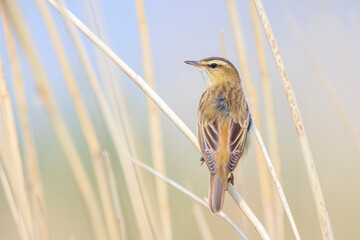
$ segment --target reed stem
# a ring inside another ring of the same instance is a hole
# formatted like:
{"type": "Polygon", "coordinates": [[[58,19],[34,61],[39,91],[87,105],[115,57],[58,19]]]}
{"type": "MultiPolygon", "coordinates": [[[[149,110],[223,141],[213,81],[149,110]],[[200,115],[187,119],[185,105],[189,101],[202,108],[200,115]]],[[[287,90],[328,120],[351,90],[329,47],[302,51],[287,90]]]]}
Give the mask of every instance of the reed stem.
{"type": "Polygon", "coordinates": [[[11,74],[14,85],[15,95],[17,110],[20,120],[20,127],[22,131],[22,138],[24,154],[24,158],[26,165],[30,200],[34,226],[34,230],[37,238],[44,239],[50,239],[50,236],[48,224],[46,207],[42,183],[39,168],[35,145],[29,119],[29,116],[26,101],[26,93],[21,71],[20,63],[14,37],[7,18],[1,13],[4,30],[5,40],[9,57],[11,74]]]}
{"type": "Polygon", "coordinates": [[[53,19],[47,8],[47,6],[43,0],[36,0],[39,9],[51,38],[52,43],[53,45],[63,73],[65,81],[74,104],[75,108],[85,140],[89,149],[91,159],[96,178],[99,193],[102,205],[102,209],[105,217],[106,226],[110,239],[119,239],[119,234],[117,230],[117,225],[115,220],[114,209],[112,209],[110,191],[107,185],[104,173],[101,169],[101,162],[99,159],[102,151],[93,126],[83,100],[76,83],[75,78],[73,73],[59,34],[53,19]]]}
{"type": "Polygon", "coordinates": [[[7,9],[16,33],[24,49],[34,75],[39,95],[44,103],[51,123],[62,148],[66,156],[67,161],[87,208],[95,235],[97,240],[102,238],[107,235],[103,224],[102,217],[96,197],[87,174],[81,161],[80,155],[77,150],[58,108],[49,85],[47,76],[41,62],[36,53],[34,45],[31,36],[27,31],[26,24],[15,1],[10,0],[5,2],[8,4],[7,9]]]}
{"type": "MultiPolygon", "coordinates": [[[[115,122],[121,133],[125,133],[126,141],[129,147],[129,151],[133,156],[137,157],[137,153],[135,143],[133,131],[132,132],[133,127],[130,123],[127,105],[124,96],[121,85],[119,80],[121,77],[111,60],[98,49],[96,49],[97,61],[104,85],[105,90],[104,95],[107,97],[115,122]]],[[[160,238],[161,233],[160,225],[154,210],[154,205],[151,197],[152,193],[151,188],[149,188],[149,182],[145,180],[143,173],[140,169],[136,168],[136,174],[139,180],[140,189],[149,221],[156,238],[160,238]]],[[[90,16],[92,27],[97,30],[98,34],[106,40],[107,35],[104,29],[105,24],[101,15],[101,5],[96,1],[91,1],[86,5],[90,16]]]]}
{"type": "MultiPolygon", "coordinates": [[[[97,46],[107,55],[132,79],[147,96],[153,100],[156,104],[169,118],[179,129],[193,144],[200,153],[201,151],[195,136],[191,131],[174,112],[144,80],[138,75],[123,61],[102,41],[89,29],[78,19],[69,11],[67,9],[67,13],[71,22],[93,42],[97,46]]],[[[262,143],[263,148],[261,148],[264,155],[268,159],[266,162],[273,178],[273,181],[276,182],[277,189],[282,191],[281,185],[276,177],[276,174],[272,167],[270,159],[265,150],[264,144],[262,143]]],[[[57,9],[58,6],[57,3],[52,0],[47,1],[57,9]]],[[[285,208],[289,208],[286,199],[283,203],[285,208]]],[[[290,222],[294,222],[291,215],[288,215],[290,222]]],[[[261,137],[259,133],[257,137],[258,143],[261,137]]],[[[279,196],[283,199],[286,198],[283,196],[279,196]]],[[[297,233],[296,226],[294,232],[297,233]]]]}
{"type": "MultiPolygon", "coordinates": [[[[258,126],[260,132],[262,132],[261,124],[260,119],[260,110],[258,94],[257,90],[251,79],[250,69],[248,63],[246,52],[245,42],[243,37],[242,30],[235,0],[228,0],[227,3],[232,26],[232,31],[234,36],[237,53],[238,58],[240,63],[240,68],[241,78],[244,84],[245,90],[249,98],[250,102],[252,106],[251,112],[253,116],[256,126],[258,126]]],[[[257,144],[255,148],[260,186],[262,206],[264,214],[265,224],[266,228],[269,232],[270,236],[274,236],[275,230],[275,216],[273,212],[274,201],[271,190],[271,186],[268,173],[266,170],[266,165],[262,154],[260,149],[257,144]]]]}
{"type": "MultiPolygon", "coordinates": [[[[209,204],[185,188],[174,181],[159,173],[152,168],[140,161],[130,156],[131,160],[132,159],[133,163],[151,173],[157,177],[168,183],[170,185],[179,190],[202,205],[208,209],[209,209],[209,204]]],[[[221,212],[217,214],[219,215],[218,216],[222,218],[231,225],[231,226],[244,240],[248,238],[243,234],[243,233],[233,222],[229,217],[222,212],[221,212]]],[[[249,214],[253,214],[250,209],[249,210],[248,208],[249,214]]],[[[261,225],[261,223],[260,222],[256,223],[261,225]]],[[[235,188],[234,191],[236,191],[235,188]]]]}
{"type": "MultiPolygon", "coordinates": [[[[20,235],[28,239],[34,239],[35,235],[34,234],[33,224],[31,220],[32,219],[32,215],[26,187],[22,161],[18,144],[18,139],[16,129],[15,122],[11,100],[8,92],[2,65],[2,60],[0,55],[0,114],[2,118],[2,127],[3,133],[1,137],[5,145],[1,145],[2,150],[4,153],[2,159],[4,168],[15,200],[20,213],[23,219],[26,230],[28,234],[26,235],[20,235]]],[[[1,13],[5,14],[3,3],[1,3],[1,13]]]]}
{"type": "MultiPolygon", "coordinates": [[[[109,130],[110,135],[113,140],[116,150],[120,160],[129,192],[130,197],[138,224],[139,231],[143,239],[151,239],[153,238],[147,216],[146,217],[145,209],[141,195],[134,168],[127,156],[128,148],[126,141],[124,138],[125,134],[117,127],[109,106],[106,100],[99,82],[87,55],[83,45],[82,45],[78,36],[71,25],[67,24],[68,29],[79,55],[81,62],[83,65],[91,86],[99,104],[109,130]]],[[[65,7],[61,7],[56,2],[52,2],[58,7],[57,9],[61,15],[65,18],[65,22],[67,23],[68,19],[72,19],[65,7]]]]}
{"type": "Polygon", "coordinates": [[[277,43],[263,5],[261,0],[253,0],[255,6],[269,43],[272,53],[280,75],[290,109],[294,122],[295,127],[298,135],[308,175],[312,190],[319,219],[323,239],[334,239],[334,237],[328,213],[326,208],[314,162],[307,137],[298,106],[298,105],[291,81],[289,77],[277,43]]]}
{"type": "Polygon", "coordinates": [[[114,173],[108,153],[104,151],[102,154],[103,167],[107,177],[107,181],[109,185],[109,187],[111,191],[112,202],[114,209],[119,230],[120,234],[120,239],[125,240],[127,239],[125,223],[125,221],[120,201],[119,196],[119,194],[117,190],[115,178],[114,173]]]}
{"type": "MultiPolygon", "coordinates": [[[[274,106],[273,93],[269,71],[268,69],[265,51],[262,33],[261,32],[260,23],[258,19],[255,7],[252,1],[250,0],[249,1],[250,10],[255,39],[256,46],[260,69],[261,74],[262,86],[264,100],[266,125],[267,133],[267,137],[270,155],[273,160],[274,167],[281,184],[282,182],[282,177],[280,155],[279,142],[276,123],[274,106]]],[[[274,224],[276,232],[275,233],[276,239],[284,239],[284,213],[283,209],[281,205],[281,200],[274,196],[275,209],[276,217],[276,224],[274,224]]]]}
{"type": "MultiPolygon", "coordinates": [[[[163,143],[159,111],[154,103],[147,97],[147,103],[149,119],[149,125],[151,141],[152,158],[154,164],[155,170],[164,175],[166,175],[166,171],[165,158],[163,148],[163,143]]],[[[145,80],[151,88],[155,89],[155,83],[153,65],[149,32],[145,11],[144,0],[135,0],[136,11],[137,13],[140,36],[144,74],[145,80]]],[[[159,206],[163,237],[163,239],[172,240],[172,231],[170,211],[168,196],[167,185],[156,177],[156,187],[159,206]]]]}

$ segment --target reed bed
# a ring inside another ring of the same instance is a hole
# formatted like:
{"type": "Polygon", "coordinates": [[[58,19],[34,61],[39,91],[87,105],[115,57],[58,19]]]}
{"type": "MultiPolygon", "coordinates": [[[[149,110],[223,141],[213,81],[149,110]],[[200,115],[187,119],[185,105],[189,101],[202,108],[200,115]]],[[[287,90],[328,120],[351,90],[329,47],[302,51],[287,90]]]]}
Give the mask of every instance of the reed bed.
{"type": "MultiPolygon", "coordinates": [[[[256,47],[259,62],[260,74],[261,72],[262,89],[264,100],[265,114],[267,134],[267,140],[269,148],[269,153],[273,161],[274,167],[280,182],[283,184],[282,178],[281,165],[279,145],[275,115],[274,103],[273,98],[273,93],[267,61],[266,59],[265,48],[263,41],[263,38],[260,27],[260,23],[256,13],[255,5],[249,0],[249,4],[251,17],[255,39],[256,47]]],[[[274,196],[276,224],[274,224],[275,232],[276,239],[284,239],[284,212],[281,203],[280,199],[274,196]]]]}
{"type": "MultiPolygon", "coordinates": [[[[107,98],[117,126],[121,132],[125,134],[130,153],[135,157],[138,158],[138,152],[135,146],[134,137],[131,124],[130,123],[127,105],[122,92],[123,87],[120,84],[120,77],[114,66],[110,64],[110,60],[98,50],[96,53],[97,62],[100,69],[100,75],[105,77],[103,78],[105,90],[104,94],[107,98]]],[[[160,238],[160,233],[159,222],[154,211],[155,205],[150,197],[144,197],[147,196],[151,196],[151,192],[148,188],[148,184],[143,176],[143,172],[136,169],[137,176],[140,184],[140,187],[148,218],[151,226],[156,238],[160,238]]],[[[95,1],[87,5],[87,11],[90,18],[92,27],[96,29],[101,37],[105,40],[107,39],[106,34],[103,28],[98,27],[104,25],[99,10],[101,8],[95,1]]]]}
{"type": "MultiPolygon", "coordinates": [[[[34,0],[37,12],[45,28],[67,93],[84,141],[84,149],[80,149],[77,139],[59,106],[59,100],[55,96],[56,86],[39,52],[40,46],[35,44],[35,37],[30,30],[18,0],[0,0],[0,11],[9,69],[3,69],[2,58],[5,54],[0,52],[0,181],[19,239],[44,240],[59,238],[54,233],[54,220],[48,210],[47,191],[43,186],[47,179],[42,177],[38,154],[42,150],[36,147],[30,110],[29,91],[26,87],[24,64],[30,68],[38,96],[45,111],[47,119],[62,150],[82,201],[91,238],[96,239],[177,239],[179,230],[188,231],[178,223],[192,217],[185,227],[192,223],[202,239],[212,239],[229,234],[245,240],[254,238],[265,239],[301,239],[290,205],[295,206],[294,202],[288,203],[282,185],[285,181],[282,174],[288,170],[281,166],[280,152],[273,91],[260,24],[262,24],[284,87],[299,139],[316,205],[323,239],[335,239],[324,201],[305,130],[292,86],[271,27],[261,0],[249,0],[252,25],[260,70],[263,98],[259,94],[250,72],[248,55],[237,6],[234,0],[228,0],[226,5],[230,19],[237,57],[240,64],[239,69],[250,104],[254,122],[252,131],[256,138],[255,152],[260,188],[260,208],[250,201],[246,202],[241,194],[248,200],[248,194],[239,193],[238,186],[228,183],[227,191],[234,202],[226,200],[223,211],[216,215],[204,214],[203,210],[208,211],[208,200],[195,191],[186,189],[176,179],[186,176],[182,173],[183,169],[167,170],[165,166],[173,160],[173,156],[165,156],[166,131],[161,131],[164,126],[160,121],[160,109],[200,153],[200,148],[193,132],[155,90],[155,75],[148,23],[143,0],[135,0],[133,4],[137,19],[137,24],[144,77],[140,76],[132,67],[107,44],[99,3],[83,1],[91,23],[87,25],[68,9],[63,0],[34,0]],[[124,95],[125,88],[120,82],[119,68],[146,95],[148,124],[150,135],[150,152],[145,154],[138,152],[145,140],[136,136],[131,116],[132,110],[124,95]],[[181,212],[181,216],[175,214],[186,203],[173,201],[172,189],[177,189],[183,197],[191,200],[188,214],[181,212]],[[102,143],[103,129],[97,126],[97,119],[102,119],[110,144],[106,145],[102,143]],[[87,104],[85,91],[90,90],[97,106],[93,108],[87,104]],[[79,63],[74,65],[67,48],[68,44],[72,45],[79,63]],[[76,66],[83,71],[87,89],[79,83],[76,66]],[[237,227],[242,213],[246,218],[249,225],[237,227]],[[15,103],[14,105],[6,83],[11,81],[15,103]],[[225,225],[212,229],[213,222],[222,219],[225,225]],[[266,133],[269,152],[265,146],[262,135],[266,133]],[[95,109],[100,118],[95,119],[91,113],[95,109]],[[69,37],[66,41],[62,34],[63,28],[69,37]],[[290,224],[285,225],[284,212],[290,224]],[[96,52],[92,60],[92,49],[96,52]],[[149,158],[153,164],[146,164],[149,158]],[[156,193],[150,191],[156,186],[156,193]],[[264,116],[260,106],[264,106],[264,116]],[[9,71],[11,78],[4,73],[9,71]],[[79,35],[78,29],[85,37],[79,35]]],[[[334,103],[353,142],[359,141],[354,133],[356,127],[349,118],[331,86],[321,79],[323,86],[334,103]]],[[[221,52],[224,57],[232,54],[225,45],[224,31],[220,31],[221,52]]],[[[66,237],[72,239],[80,239],[77,232],[66,237]]],[[[196,183],[192,182],[188,189],[195,189],[196,183]]],[[[246,181],[242,175],[241,183],[246,181]]]]}
{"type": "Polygon", "coordinates": [[[8,93],[3,70],[1,56],[0,58],[0,96],[1,100],[0,108],[1,112],[0,119],[0,131],[2,135],[0,153],[2,162],[0,167],[2,184],[4,188],[7,200],[10,206],[11,211],[18,229],[19,235],[24,239],[33,239],[34,235],[30,213],[30,205],[26,195],[24,179],[21,160],[19,158],[21,154],[16,153],[18,148],[16,134],[12,133],[15,129],[14,119],[12,113],[12,108],[10,98],[8,93]]]}
{"type": "MultiPolygon", "coordinates": [[[[138,75],[124,62],[102,41],[91,31],[78,19],[70,12],[66,11],[70,19],[73,23],[76,26],[105,53],[136,83],[157,105],[170,119],[189,139],[200,152],[200,149],[195,136],[189,129],[173,111],[154,91],[142,78],[138,75]]],[[[296,227],[286,200],[280,184],[272,167],[270,159],[267,155],[266,151],[264,151],[264,147],[259,134],[258,133],[257,138],[260,145],[264,155],[268,159],[266,162],[273,178],[274,182],[276,186],[291,223],[295,236],[299,239],[296,227]]],[[[58,8],[57,4],[51,0],[47,0],[56,8],[58,8]]],[[[232,195],[233,198],[236,195],[232,195]]]]}
{"type": "MultiPolygon", "coordinates": [[[[145,81],[123,62],[111,49],[102,42],[99,38],[84,25],[72,14],[68,10],[67,13],[68,15],[73,22],[81,31],[85,32],[87,36],[107,54],[114,60],[116,64],[117,64],[128,74],[131,79],[135,81],[138,85],[168,116],[178,127],[186,136],[190,136],[189,138],[194,144],[197,149],[200,150],[195,136],[183,122],[176,115],[171,109],[153,90],[153,89],[148,86],[145,81]]],[[[54,6],[58,8],[58,5],[50,0],[49,2],[54,6]]]]}
{"type": "Polygon", "coordinates": [[[274,35],[263,5],[261,0],[253,0],[254,4],[257,10],[260,20],[262,24],[272,51],[282,82],[293,119],[300,143],[309,178],[311,185],[321,227],[322,235],[323,239],[334,239],[334,237],[328,213],[325,204],[314,162],[311,152],[310,147],[303,124],[299,109],[291,81],[287,73],[284,62],[280,53],[279,48],[274,35]]]}
{"type": "MultiPolygon", "coordinates": [[[[132,161],[137,165],[153,174],[157,177],[168,183],[170,185],[176,188],[208,209],[208,201],[202,199],[183,187],[174,181],[162,175],[153,169],[142,162],[132,157],[132,161]]],[[[254,214],[239,194],[234,195],[234,197],[239,204],[241,208],[249,219],[253,223],[255,228],[259,228],[264,231],[260,232],[260,236],[266,236],[267,234],[262,225],[258,220],[254,214]]],[[[238,228],[228,216],[222,212],[217,215],[224,219],[243,239],[247,239],[243,232],[238,228]]],[[[230,183],[227,187],[233,189],[233,192],[237,192],[230,183]]]]}
{"type": "Polygon", "coordinates": [[[105,174],[107,177],[107,183],[111,191],[112,203],[114,207],[114,213],[116,217],[116,220],[118,228],[120,232],[120,239],[127,239],[126,230],[125,220],[117,188],[114,173],[108,153],[104,151],[102,154],[102,158],[103,170],[105,174]]]}
{"type": "MultiPolygon", "coordinates": [[[[141,45],[143,62],[144,76],[145,81],[155,90],[155,84],[153,64],[150,41],[150,36],[145,11],[144,0],[135,0],[136,9],[140,34],[141,45]]],[[[152,157],[155,169],[160,173],[166,175],[165,157],[164,154],[160,118],[159,112],[155,104],[148,97],[147,102],[149,121],[149,125],[151,140],[152,157]]],[[[162,233],[162,238],[172,240],[172,227],[170,213],[170,209],[168,197],[167,185],[163,182],[156,178],[156,185],[157,195],[160,213],[162,233]]]]}
{"type": "Polygon", "coordinates": [[[111,202],[110,190],[106,184],[106,181],[104,173],[101,169],[101,161],[98,159],[101,158],[101,147],[88,113],[86,110],[84,102],[80,94],[79,89],[76,83],[75,78],[70,66],[68,57],[65,54],[65,49],[60,41],[60,37],[55,24],[44,1],[40,0],[36,2],[45,22],[57,55],[60,65],[62,71],[77,113],[79,121],[89,149],[92,162],[95,173],[99,193],[101,200],[103,213],[105,218],[107,231],[110,239],[119,239],[119,233],[116,226],[117,226],[111,202]]]}
{"type": "Polygon", "coordinates": [[[10,184],[3,167],[1,161],[0,164],[0,181],[1,181],[5,196],[9,205],[11,213],[18,230],[19,236],[23,239],[27,239],[30,234],[26,229],[23,218],[20,214],[19,210],[15,201],[14,195],[13,195],[10,184]]]}
{"type": "MultiPolygon", "coordinates": [[[[234,37],[237,55],[239,62],[239,67],[241,78],[244,84],[245,92],[248,96],[251,107],[251,113],[253,117],[255,124],[258,128],[260,132],[262,132],[260,110],[258,92],[255,86],[252,81],[246,53],[246,48],[242,32],[242,30],[237,10],[236,4],[234,0],[228,0],[227,2],[232,26],[232,30],[234,37]]],[[[271,186],[264,159],[260,149],[258,145],[256,145],[255,148],[260,186],[261,193],[262,207],[263,208],[265,225],[269,232],[270,236],[274,236],[275,232],[275,225],[273,224],[275,221],[275,215],[273,211],[273,207],[274,203],[272,194],[271,190],[271,186]]]]}
{"type": "MultiPolygon", "coordinates": [[[[78,37],[69,24],[68,23],[68,28],[72,36],[72,38],[75,44],[85,70],[90,82],[92,88],[96,96],[110,132],[116,147],[116,150],[122,164],[125,177],[129,190],[130,196],[133,204],[133,208],[139,225],[138,228],[143,238],[148,239],[152,239],[153,237],[145,210],[134,169],[133,165],[129,162],[127,154],[129,150],[125,139],[123,138],[124,134],[121,128],[117,128],[108,103],[105,98],[95,73],[89,61],[85,51],[78,37]]],[[[65,18],[66,22],[69,17],[65,7],[57,5],[60,12],[65,18]]]]}
{"type": "MultiPolygon", "coordinates": [[[[3,169],[5,170],[6,178],[8,184],[4,183],[5,186],[9,185],[13,195],[18,211],[20,218],[19,232],[26,239],[31,239],[35,238],[33,224],[31,216],[31,208],[26,189],[25,182],[24,169],[21,158],[13,111],[12,105],[8,91],[3,70],[1,56],[0,58],[0,96],[1,100],[0,102],[1,120],[2,142],[1,156],[3,169]]],[[[4,14],[3,5],[1,7],[3,15],[4,14]]],[[[8,202],[11,199],[8,195],[8,202]]]]}
{"type": "MultiPolygon", "coordinates": [[[[57,51],[65,76],[71,95],[74,96],[75,106],[83,128],[85,128],[84,132],[85,136],[88,140],[89,147],[94,155],[99,154],[100,148],[96,140],[95,134],[88,119],[87,113],[80,97],[78,91],[65,55],[63,55],[61,44],[58,40],[59,39],[55,30],[56,29],[52,22],[50,17],[47,12],[45,6],[40,2],[37,3],[46,21],[51,36],[57,51]]],[[[43,99],[51,106],[47,109],[50,113],[50,117],[53,122],[55,129],[61,129],[61,132],[57,132],[59,135],[59,139],[62,143],[64,148],[74,160],[79,158],[71,142],[71,138],[67,131],[65,126],[62,122],[60,115],[56,110],[54,100],[49,96],[51,96],[48,84],[45,75],[41,70],[39,62],[29,46],[31,46],[30,36],[19,26],[17,26],[16,30],[22,40],[26,50],[33,61],[35,70],[37,69],[40,79],[38,79],[39,86],[43,87],[43,99]]],[[[156,96],[161,103],[162,107],[171,111],[172,115],[172,119],[177,119],[177,126],[182,126],[182,130],[186,130],[188,129],[176,116],[171,110],[141,78],[137,76],[138,80],[146,88],[151,92],[153,96],[156,96]]],[[[93,195],[85,176],[84,170],[77,172],[73,171],[76,178],[80,176],[76,175],[83,172],[80,180],[80,188],[83,192],[86,189],[87,194],[93,195]]],[[[104,231],[100,225],[95,224],[96,217],[93,217],[95,230],[98,238],[101,236],[105,236],[104,231]]],[[[16,5],[10,5],[9,8],[13,18],[19,15],[16,5]]],[[[102,178],[98,172],[97,180],[101,182],[98,186],[105,186],[103,175],[102,178]]],[[[115,238],[115,226],[113,229],[109,228],[108,231],[111,238],[115,238]]],[[[196,142],[194,135],[191,132],[186,134],[191,135],[192,142],[194,142],[196,147],[199,148],[196,142]]],[[[56,5],[61,13],[66,16],[66,12],[54,2],[51,3],[56,5]]],[[[109,192],[101,193],[106,195],[102,197],[103,202],[105,196],[108,204],[109,200],[109,192]]],[[[143,236],[147,239],[151,238],[151,234],[148,230],[143,236]]],[[[98,209],[93,215],[94,208],[90,212],[92,216],[99,215],[98,209]]],[[[78,169],[82,169],[79,159],[78,161],[76,168],[78,169]]],[[[115,140],[119,140],[124,143],[124,140],[115,135],[115,140]]],[[[89,74],[89,76],[94,80],[95,74],[89,74]]],[[[91,206],[96,206],[95,202],[90,202],[91,206]]],[[[74,33],[73,36],[75,43],[77,43],[76,39],[74,33]]],[[[96,86],[96,82],[92,81],[93,86],[96,86]]],[[[81,44],[77,44],[78,49],[80,49],[81,44]]],[[[83,62],[86,61],[83,53],[83,62]]],[[[74,15],[69,15],[71,20],[74,15]]],[[[105,102],[100,99],[100,104],[105,102]]],[[[23,21],[20,25],[26,25],[23,21]]],[[[104,103],[105,109],[109,109],[104,103]]],[[[104,217],[109,220],[112,217],[104,217]]],[[[125,146],[119,147],[124,150],[125,146]]],[[[127,158],[123,153],[122,157],[127,158]]],[[[123,63],[126,69],[127,66],[123,63]]],[[[98,166],[94,165],[95,169],[98,166]]],[[[119,58],[115,55],[117,60],[119,58]]],[[[89,69],[89,63],[87,69],[89,69]]],[[[104,211],[110,211],[105,209],[104,211]]]]}
{"type": "Polygon", "coordinates": [[[4,14],[1,14],[4,28],[6,44],[7,46],[10,64],[12,80],[13,80],[17,107],[16,107],[20,120],[21,130],[23,134],[22,141],[24,156],[29,187],[29,196],[33,215],[34,229],[36,236],[45,239],[49,239],[50,237],[49,229],[47,219],[47,210],[44,197],[42,182],[40,174],[37,156],[31,127],[30,125],[26,99],[26,93],[17,50],[15,44],[15,40],[8,21],[4,14]]]}
{"type": "Polygon", "coordinates": [[[25,21],[23,20],[15,2],[9,0],[7,8],[10,14],[9,14],[19,39],[22,43],[35,75],[36,83],[39,90],[39,93],[45,105],[50,121],[53,125],[56,134],[64,152],[66,154],[68,162],[88,210],[90,218],[92,222],[94,231],[97,239],[101,239],[103,236],[107,236],[102,220],[102,215],[92,187],[77,150],[60,112],[53,98],[44,68],[33,47],[34,45],[31,40],[31,37],[23,26],[26,26],[25,21]]]}

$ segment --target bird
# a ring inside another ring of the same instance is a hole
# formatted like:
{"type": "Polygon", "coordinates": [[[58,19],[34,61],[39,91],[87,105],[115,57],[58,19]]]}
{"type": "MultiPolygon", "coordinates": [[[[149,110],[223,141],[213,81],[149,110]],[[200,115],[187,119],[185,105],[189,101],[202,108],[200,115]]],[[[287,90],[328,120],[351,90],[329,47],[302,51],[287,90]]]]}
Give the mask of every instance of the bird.
{"type": "Polygon", "coordinates": [[[252,119],[249,106],[246,99],[241,83],[241,79],[237,70],[231,62],[224,58],[218,57],[210,57],[197,61],[186,61],[184,62],[196,67],[201,73],[206,84],[206,88],[201,97],[199,102],[197,116],[197,138],[201,151],[202,156],[200,160],[206,164],[210,173],[209,202],[209,207],[213,214],[219,213],[222,209],[228,182],[234,183],[234,179],[233,172],[248,148],[252,119]]]}

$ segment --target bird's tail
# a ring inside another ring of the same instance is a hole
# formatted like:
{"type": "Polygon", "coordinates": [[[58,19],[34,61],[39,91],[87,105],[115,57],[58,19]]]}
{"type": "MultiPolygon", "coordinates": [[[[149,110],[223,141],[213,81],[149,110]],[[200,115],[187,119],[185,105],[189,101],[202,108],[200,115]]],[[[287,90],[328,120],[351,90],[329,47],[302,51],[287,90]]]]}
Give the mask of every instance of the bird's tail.
{"type": "Polygon", "coordinates": [[[213,214],[219,213],[222,209],[225,195],[225,191],[227,186],[228,178],[226,171],[222,172],[218,171],[220,172],[216,172],[216,174],[211,174],[210,177],[209,201],[209,206],[213,214]]]}

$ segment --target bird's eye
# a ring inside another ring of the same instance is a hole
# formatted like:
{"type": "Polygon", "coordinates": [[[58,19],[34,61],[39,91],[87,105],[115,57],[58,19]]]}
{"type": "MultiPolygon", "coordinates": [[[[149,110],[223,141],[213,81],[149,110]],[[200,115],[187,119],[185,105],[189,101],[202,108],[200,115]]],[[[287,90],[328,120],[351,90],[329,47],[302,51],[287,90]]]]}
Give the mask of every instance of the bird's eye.
{"type": "Polygon", "coordinates": [[[215,68],[218,66],[216,63],[211,63],[213,64],[209,65],[209,67],[214,69],[215,68]]]}

